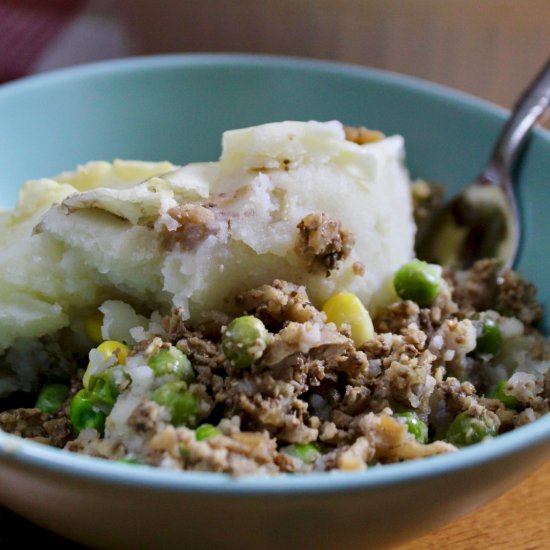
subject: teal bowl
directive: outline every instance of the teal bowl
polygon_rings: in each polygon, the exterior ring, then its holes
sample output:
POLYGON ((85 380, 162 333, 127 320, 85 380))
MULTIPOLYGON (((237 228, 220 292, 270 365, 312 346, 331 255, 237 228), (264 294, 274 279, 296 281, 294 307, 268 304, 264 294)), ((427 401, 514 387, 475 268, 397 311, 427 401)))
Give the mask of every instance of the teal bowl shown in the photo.
MULTIPOLYGON (((479 171, 506 116, 505 112, 480 100, 421 81, 363 68, 320 62, 253 56, 221 55, 178 55, 107 62, 34 77, 0 87, 0 205, 13 206, 19 185, 26 179, 52 175, 92 159, 126 158, 171 161, 175 163, 216 159, 220 151, 220 137, 223 130, 285 119, 320 120, 337 119, 351 125, 362 125, 405 136, 410 172, 445 184, 450 195, 479 171)), ((31 520, 76 541, 98 548, 381 548, 405 542, 474 510, 507 490, 550 458, 550 415, 526 427, 453 454, 372 469, 359 473, 329 473, 295 476, 231 478, 220 474, 160 471, 142 466, 131 467, 79 456, 0 434, 0 503, 31 520)), ((550 220, 546 199, 550 181, 550 136, 543 131, 535 131, 518 174, 520 206, 525 230, 517 268, 537 285, 543 305, 550 302, 550 220)))

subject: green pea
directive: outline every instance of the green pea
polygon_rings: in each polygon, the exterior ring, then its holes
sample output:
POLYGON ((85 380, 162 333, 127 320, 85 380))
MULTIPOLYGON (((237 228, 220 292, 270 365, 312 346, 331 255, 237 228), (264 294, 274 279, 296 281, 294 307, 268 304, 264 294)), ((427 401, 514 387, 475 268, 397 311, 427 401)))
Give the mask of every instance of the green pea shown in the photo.
POLYGON ((281 452, 299 459, 303 462, 307 464, 312 464, 320 455, 321 457, 321 452, 318 446, 312 443, 306 444, 292 444, 281 448, 281 452))
POLYGON ((70 407, 70 417, 73 427, 77 434, 87 428, 94 428, 101 434, 103 434, 105 423, 106 414, 95 407, 90 400, 90 396, 87 390, 82 389, 73 396, 70 407))
POLYGON ((486 415, 478 417, 471 416, 468 411, 464 411, 456 417, 448 429, 445 439, 449 442, 460 447, 469 445, 480 442, 486 438, 497 435, 497 429, 493 420, 486 415))
POLYGON ((124 457, 126 458, 122 458, 115 461, 118 463, 127 464, 131 465, 135 465, 140 464, 139 460, 135 458, 130 458, 124 457))
POLYGON ((118 366, 108 368, 99 374, 91 376, 89 381, 88 388, 91 403, 98 409, 107 414, 111 411, 122 389, 126 387, 130 382, 130 378, 124 367, 118 366))
POLYGON ((253 316, 243 316, 235 319, 229 324, 222 337, 222 348, 226 356, 232 363, 238 369, 246 368, 256 361, 261 358, 268 342, 268 333, 262 321, 253 316))
POLYGON ((502 343, 502 337, 500 327, 494 320, 487 316, 483 318, 477 339, 475 351, 476 355, 485 355, 489 354, 494 355, 500 350, 502 343))
POLYGON ((201 441, 221 434, 222 433, 220 429, 210 424, 203 424, 197 428, 195 432, 195 437, 197 441, 201 441))
POLYGON ((415 302, 421 307, 429 307, 433 302, 438 294, 442 284, 442 279, 440 275, 440 267, 429 263, 416 259, 404 265, 394 274, 394 288, 399 297, 405 300, 410 300, 415 302))
POLYGON ((428 426, 420 419, 416 413, 411 411, 412 412, 407 412, 397 413, 393 416, 400 419, 404 419, 408 432, 412 434, 418 442, 424 444, 428 442, 428 426))
POLYGON ((48 414, 52 414, 60 410, 69 393, 69 387, 63 384, 56 383, 46 385, 41 389, 36 402, 35 407, 48 414))
POLYGON ((170 411, 172 424, 176 426, 183 425, 192 428, 196 427, 204 415, 201 409, 201 400, 195 395, 187 390, 187 384, 182 381, 171 381, 156 389, 152 394, 151 399, 160 405, 164 406, 170 411))
POLYGON ((507 408, 516 410, 521 408, 522 406, 521 402, 514 396, 509 394, 505 391, 508 380, 501 380, 497 385, 493 394, 493 398, 500 400, 507 408))
POLYGON ((171 345, 170 349, 162 349, 150 358, 147 365, 152 369, 157 377, 165 376, 172 374, 188 383, 194 382, 195 376, 193 368, 189 360, 185 354, 175 347, 171 345))

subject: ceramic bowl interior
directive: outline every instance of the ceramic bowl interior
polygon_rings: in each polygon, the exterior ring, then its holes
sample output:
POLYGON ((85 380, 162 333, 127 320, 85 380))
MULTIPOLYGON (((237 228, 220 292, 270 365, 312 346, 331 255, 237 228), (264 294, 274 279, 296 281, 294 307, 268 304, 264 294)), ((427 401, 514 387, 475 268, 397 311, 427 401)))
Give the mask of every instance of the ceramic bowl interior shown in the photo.
MULTIPOLYGON (((480 171, 506 115, 502 110, 468 96, 413 79, 352 66, 280 58, 216 55, 143 57, 70 69, 0 86, 0 204, 8 208, 15 203, 19 186, 27 179, 53 175, 90 160, 114 158, 164 160, 180 163, 217 159, 220 152, 220 136, 224 130, 280 120, 339 120, 350 125, 362 125, 405 136, 408 165, 412 174, 445 184, 450 195, 480 171)), ((190 505, 210 515, 219 503, 244 499, 234 507, 239 514, 248 513, 261 526, 261 512, 277 513, 265 503, 267 499, 298 502, 320 548, 335 539, 328 532, 340 533, 343 524, 318 511, 333 506, 348 506, 348 518, 360 495, 366 510, 369 491, 386 494, 389 503, 417 498, 419 511, 431 510, 431 519, 421 521, 414 511, 408 513, 418 524, 402 520, 400 528, 385 515, 384 533, 367 520, 348 530, 340 547, 360 541, 386 544, 445 522, 495 496, 541 463, 550 453, 550 416, 487 444, 473 446, 455 455, 384 467, 352 475, 320 475, 234 480, 215 474, 185 474, 140 468, 132 469, 74 456, 0 434, 0 501, 47 526, 74 538, 103 546, 122 541, 113 534, 93 534, 70 487, 80 484, 90 487, 84 503, 100 514, 101 491, 115 489, 128 500, 129 495, 154 495, 157 500, 178 498, 190 505), (74 506, 73 527, 45 506, 46 497, 74 506), (457 486, 456 502, 444 501, 434 495, 445 479, 457 486), (481 481, 481 471, 500 472, 493 482, 481 481), (33 485, 42 489, 38 495, 26 495, 33 485), (261 511, 255 517, 246 506, 251 504, 261 511), (468 474, 480 483, 464 482, 468 474)), ((550 218, 546 202, 550 177, 550 138, 544 131, 536 131, 517 175, 524 236, 517 268, 537 285, 543 306, 550 304, 550 218)), ((168 546, 177 539, 198 542, 183 526, 163 540, 168 546)), ((227 541, 239 541, 239 527, 221 523, 227 541)), ((284 538, 290 548, 304 540, 298 525, 293 536, 284 538)), ((142 541, 159 541, 135 527, 142 541)), ((212 545, 218 540, 214 534, 201 540, 212 545)), ((123 529, 125 541, 139 544, 123 529)), ((132 512, 141 518, 137 503, 132 512)))

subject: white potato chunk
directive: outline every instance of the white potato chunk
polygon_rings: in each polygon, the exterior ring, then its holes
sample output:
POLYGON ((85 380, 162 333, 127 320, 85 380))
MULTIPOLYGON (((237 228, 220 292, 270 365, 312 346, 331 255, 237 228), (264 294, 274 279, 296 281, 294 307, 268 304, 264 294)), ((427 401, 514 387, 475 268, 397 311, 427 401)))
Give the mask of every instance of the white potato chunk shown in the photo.
POLYGON ((149 311, 167 312, 174 306, 182 307, 187 316, 206 316, 234 308, 234 294, 278 278, 304 285, 317 307, 333 294, 343 290, 355 293, 371 311, 395 299, 391 282, 395 269, 413 257, 414 227, 408 177, 403 161, 403 138, 395 136, 362 146, 347 140, 340 122, 281 122, 225 132, 220 162, 192 164, 178 169, 170 164, 123 161, 91 163, 56 178, 34 181, 24 185, 16 210, 1 217, 3 233, 0 242, 0 288, 10 290, 0 293, 0 351, 10 347, 18 337, 42 336, 66 326, 78 326, 78 320, 108 300, 120 300, 149 311), (312 265, 300 247, 300 222, 311 214, 322 214, 352 237, 350 251, 325 268, 312 265))

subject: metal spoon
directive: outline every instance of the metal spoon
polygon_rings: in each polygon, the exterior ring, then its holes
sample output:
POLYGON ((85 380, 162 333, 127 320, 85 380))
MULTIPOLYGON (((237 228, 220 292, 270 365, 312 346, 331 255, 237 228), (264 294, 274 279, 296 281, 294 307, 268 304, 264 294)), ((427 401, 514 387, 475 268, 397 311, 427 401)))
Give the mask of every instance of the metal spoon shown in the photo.
POLYGON ((435 215, 431 226, 417 245, 418 256, 423 259, 443 265, 465 268, 481 258, 498 258, 502 263, 503 268, 511 268, 517 255, 521 232, 521 228, 514 191, 514 170, 531 129, 547 110, 550 102, 550 59, 520 98, 498 138, 485 169, 475 180, 435 215))

